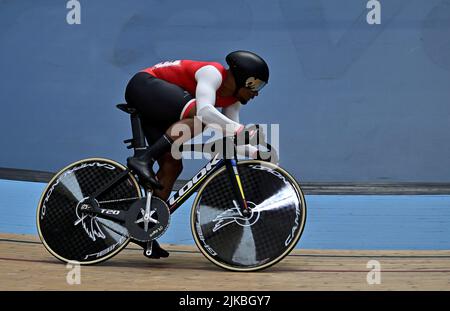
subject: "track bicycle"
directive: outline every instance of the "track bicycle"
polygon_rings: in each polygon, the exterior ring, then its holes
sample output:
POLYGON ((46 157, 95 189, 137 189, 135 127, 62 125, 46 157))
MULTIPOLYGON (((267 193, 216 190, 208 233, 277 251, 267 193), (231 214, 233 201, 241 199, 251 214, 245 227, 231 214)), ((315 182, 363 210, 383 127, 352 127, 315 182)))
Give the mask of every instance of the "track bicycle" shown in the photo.
MULTIPOLYGON (((236 155, 236 145, 232 138, 225 136, 223 144, 234 147, 234 157, 224 158, 218 153, 190 180, 165 202, 156 196, 150 186, 141 183, 133 171, 118 162, 103 158, 88 158, 73 163, 62 169, 50 180, 41 197, 37 210, 37 226, 40 239, 47 250, 54 256, 65 263, 75 261, 85 265, 100 263, 119 253, 130 241, 147 243, 146 253, 151 254, 152 241, 162 236, 169 226, 171 215, 190 197, 197 192, 190 214, 191 229, 194 240, 201 253, 214 264, 227 270, 238 271, 254 271, 267 268, 282 260, 296 246, 304 229, 306 217, 306 203, 300 186, 289 173, 277 165, 263 160, 239 160, 236 155)), ((130 115, 133 138, 124 141, 137 156, 147 148, 138 112, 126 104, 119 104, 118 108, 130 115)))

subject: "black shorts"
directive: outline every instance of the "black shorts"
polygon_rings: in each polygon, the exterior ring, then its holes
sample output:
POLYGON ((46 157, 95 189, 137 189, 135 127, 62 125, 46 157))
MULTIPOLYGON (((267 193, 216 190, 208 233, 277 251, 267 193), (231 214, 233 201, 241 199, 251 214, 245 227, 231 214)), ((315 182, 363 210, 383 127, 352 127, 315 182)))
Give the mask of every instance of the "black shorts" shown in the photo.
POLYGON ((133 76, 126 87, 125 98, 129 105, 137 109, 141 117, 143 128, 148 144, 151 145, 165 133, 168 128, 176 122, 180 120, 181 115, 184 108, 194 97, 179 86, 157 78, 146 72, 139 72, 133 76))

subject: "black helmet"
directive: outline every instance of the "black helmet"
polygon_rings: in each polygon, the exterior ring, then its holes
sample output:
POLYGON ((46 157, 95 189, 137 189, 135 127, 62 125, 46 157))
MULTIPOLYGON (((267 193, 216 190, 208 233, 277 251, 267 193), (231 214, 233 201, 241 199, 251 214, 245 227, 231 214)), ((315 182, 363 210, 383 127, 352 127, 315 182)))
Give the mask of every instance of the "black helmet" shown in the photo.
POLYGON ((254 91, 259 91, 267 84, 269 77, 269 69, 267 64, 260 56, 248 51, 234 51, 226 56, 226 61, 236 81, 236 92, 242 87, 247 87, 254 91))

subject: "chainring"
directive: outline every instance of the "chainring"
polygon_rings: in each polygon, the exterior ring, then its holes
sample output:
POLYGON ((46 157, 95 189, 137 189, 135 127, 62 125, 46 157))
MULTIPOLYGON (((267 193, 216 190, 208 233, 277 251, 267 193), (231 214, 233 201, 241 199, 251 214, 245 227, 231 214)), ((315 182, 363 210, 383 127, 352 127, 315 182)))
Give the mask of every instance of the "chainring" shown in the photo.
POLYGON ((165 202, 157 197, 152 197, 150 210, 152 213, 151 217, 157 221, 157 223, 149 223, 148 230, 144 230, 143 222, 137 222, 142 218, 143 218, 146 205, 146 198, 139 199, 129 207, 125 221, 125 226, 127 229, 131 238, 143 242, 154 240, 164 234, 168 227, 170 222, 170 210, 165 202))

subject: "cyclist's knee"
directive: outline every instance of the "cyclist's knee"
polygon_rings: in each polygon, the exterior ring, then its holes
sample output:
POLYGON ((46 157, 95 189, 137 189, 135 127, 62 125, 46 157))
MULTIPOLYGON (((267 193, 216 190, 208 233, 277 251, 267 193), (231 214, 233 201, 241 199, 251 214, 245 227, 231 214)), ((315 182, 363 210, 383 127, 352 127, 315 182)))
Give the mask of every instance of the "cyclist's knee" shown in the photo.
POLYGON ((178 140, 179 143, 183 143, 193 137, 201 133, 205 129, 206 125, 202 123, 200 119, 191 117, 193 118, 187 118, 179 121, 175 123, 167 130, 166 134, 170 136, 174 140, 178 140))

